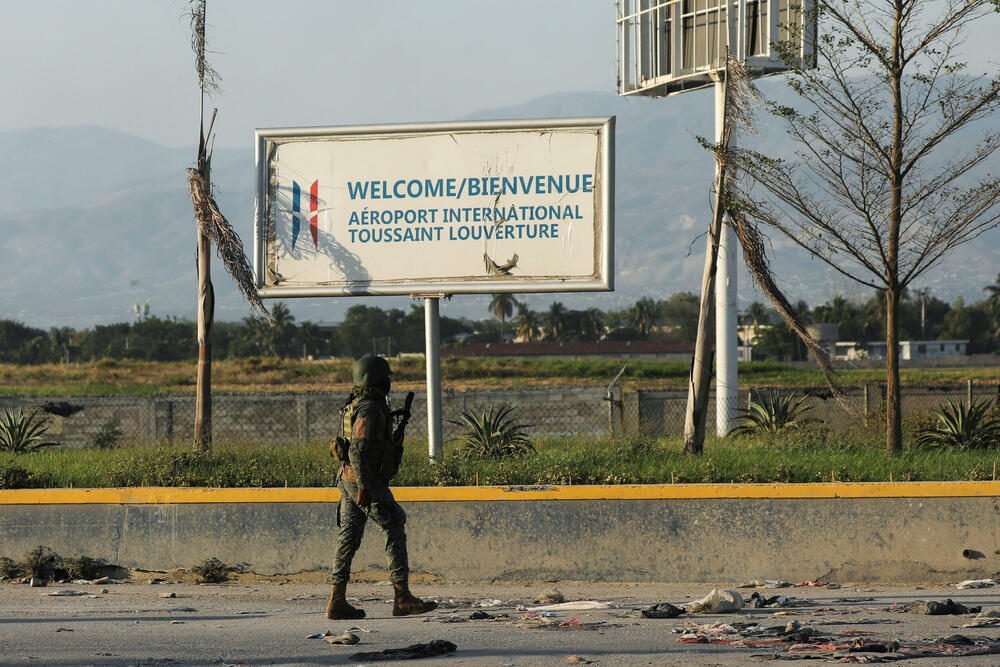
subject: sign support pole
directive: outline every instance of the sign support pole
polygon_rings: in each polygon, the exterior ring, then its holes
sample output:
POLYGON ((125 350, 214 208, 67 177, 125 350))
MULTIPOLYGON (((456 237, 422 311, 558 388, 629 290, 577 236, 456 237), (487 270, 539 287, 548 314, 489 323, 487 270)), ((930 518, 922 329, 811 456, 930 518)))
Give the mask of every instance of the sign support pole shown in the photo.
MULTIPOLYGON (((738 241, 730 225, 724 222, 720 228, 715 289, 716 363, 716 432, 719 437, 727 435, 732 428, 737 415, 738 397, 737 335, 737 251, 738 241)), ((720 79, 715 82, 715 102, 716 140, 721 142, 725 124, 726 96, 724 83, 720 79)))
POLYGON ((428 442, 429 458, 433 461, 440 461, 443 456, 442 431, 440 354, 440 330, 439 297, 425 297, 424 301, 425 309, 425 342, 428 442))

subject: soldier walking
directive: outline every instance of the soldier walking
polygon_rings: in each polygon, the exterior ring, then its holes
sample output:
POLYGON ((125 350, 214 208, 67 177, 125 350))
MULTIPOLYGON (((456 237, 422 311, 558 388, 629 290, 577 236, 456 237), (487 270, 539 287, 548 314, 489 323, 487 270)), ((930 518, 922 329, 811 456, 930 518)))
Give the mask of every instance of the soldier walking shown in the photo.
POLYGON ((335 440, 333 454, 342 462, 338 474, 338 486, 341 496, 338 512, 339 531, 332 578, 333 582, 331 597, 327 607, 327 619, 358 619, 366 617, 364 610, 351 606, 346 599, 346 589, 350 578, 351 562, 361 542, 367 518, 371 517, 384 533, 391 581, 394 587, 393 616, 402 616, 425 613, 438 607, 436 602, 422 600, 411 594, 408 585, 409 573, 405 529, 405 512, 395 500, 388 484, 398 469, 403 447, 403 427, 393 433, 393 413, 389 412, 388 394, 390 390, 392 372, 387 361, 381 357, 366 355, 355 361, 353 372, 354 386, 343 411, 343 437, 335 440))

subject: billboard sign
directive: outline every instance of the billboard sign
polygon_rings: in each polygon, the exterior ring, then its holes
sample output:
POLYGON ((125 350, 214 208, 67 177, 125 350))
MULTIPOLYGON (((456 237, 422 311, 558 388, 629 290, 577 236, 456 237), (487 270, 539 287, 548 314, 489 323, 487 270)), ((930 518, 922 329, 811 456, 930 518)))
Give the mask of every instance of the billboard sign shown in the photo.
POLYGON ((422 295, 511 292, 594 291, 613 289, 614 118, 593 118, 313 128, 260 129, 256 131, 257 194, 255 236, 255 266, 260 294, 265 297, 372 295, 422 295))
POLYGON ((618 91, 620 95, 664 96, 713 85, 716 73, 725 65, 727 48, 738 60, 746 65, 752 76, 763 76, 785 72, 789 69, 776 45, 785 44, 803 66, 814 67, 816 31, 816 0, 640 0, 618 0, 618 91))

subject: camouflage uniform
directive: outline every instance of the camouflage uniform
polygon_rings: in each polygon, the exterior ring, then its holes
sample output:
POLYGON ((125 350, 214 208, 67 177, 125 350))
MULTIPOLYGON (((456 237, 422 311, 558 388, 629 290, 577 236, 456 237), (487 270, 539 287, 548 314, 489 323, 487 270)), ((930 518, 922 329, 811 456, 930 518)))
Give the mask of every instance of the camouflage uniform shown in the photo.
POLYGON ((338 484, 341 494, 338 516, 339 532, 332 579, 334 584, 347 584, 350 578, 351 562, 361 542, 368 514, 357 504, 359 485, 366 489, 371 500, 370 515, 386 536, 386 551, 392 583, 403 584, 408 580, 408 562, 404 526, 406 518, 405 512, 395 500, 381 469, 385 452, 392 442, 392 419, 389 413, 386 394, 377 388, 369 385, 362 385, 354 389, 358 395, 345 412, 344 433, 350 433, 349 464, 342 465, 338 475, 338 484))

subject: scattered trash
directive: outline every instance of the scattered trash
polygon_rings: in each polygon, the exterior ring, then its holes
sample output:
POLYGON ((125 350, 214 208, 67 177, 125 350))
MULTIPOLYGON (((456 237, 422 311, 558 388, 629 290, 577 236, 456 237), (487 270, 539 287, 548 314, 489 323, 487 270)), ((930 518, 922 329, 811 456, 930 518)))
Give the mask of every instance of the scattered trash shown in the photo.
POLYGON ((176 593, 174 592, 170 592, 168 593, 163 593, 158 596, 161 598, 176 598, 176 593))
POLYGON ((976 589, 996 586, 998 582, 992 579, 980 579, 976 580, 966 580, 961 582, 956 585, 956 588, 961 589, 976 589))
POLYGON ((492 619, 495 617, 487 612, 481 611, 475 611, 469 616, 470 620, 487 620, 492 619))
POLYGON ((358 644, 360 640, 358 636, 349 632, 345 632, 344 634, 337 636, 324 636, 323 641, 329 644, 338 645, 353 645, 358 644))
POLYGON ((169 622, 172 624, 181 624, 185 623, 182 621, 176 620, 169 622))
POLYGON ((590 664, 592 662, 578 655, 573 654, 564 659, 564 662, 575 664, 590 664))
POLYGON ((745 602, 745 608, 777 608, 807 606, 813 606, 813 603, 807 600, 798 600, 794 597, 783 595, 769 596, 762 596, 756 591, 745 602))
POLYGON ((736 588, 765 588, 770 589, 790 587, 793 585, 780 579, 776 580, 768 580, 752 579, 735 585, 736 588))
POLYGON ((581 624, 581 620, 578 618, 573 618, 559 623, 559 627, 569 627, 578 626, 581 624))
POLYGON ((796 584, 796 587, 826 587, 829 585, 827 582, 807 580, 796 584))
POLYGON ((685 613, 684 610, 669 603, 662 602, 641 610, 642 617, 654 619, 668 619, 675 618, 685 613))
POLYGON ((610 603, 591 600, 581 600, 528 607, 526 609, 530 611, 576 611, 602 609, 610 609, 615 607, 610 603))
POLYGON ((435 620, 442 623, 454 623, 465 622, 469 620, 464 617, 453 614, 443 615, 435 617, 435 620))
POLYGON ((547 590, 542 593, 534 600, 535 604, 543 605, 547 605, 565 602, 565 597, 557 588, 547 590))
POLYGON ((959 615, 971 613, 979 613, 982 607, 967 607, 959 603, 956 603, 949 599, 944 602, 917 600, 902 606, 894 605, 888 610, 928 615, 959 615))
POLYGON ((964 624, 962 627, 967 628, 995 627, 1000 625, 1000 610, 991 610, 981 612, 971 621, 964 624))
POLYGON ((357 626, 353 626, 355 627, 348 628, 347 632, 352 632, 375 633, 379 631, 357 626))
POLYGON ((321 639, 328 636, 332 635, 332 633, 328 631, 324 632, 311 634, 304 637, 307 639, 321 639))
POLYGON ((54 630, 54 632, 73 632, 74 630, 69 628, 59 627, 54 630))
POLYGON ((484 599, 479 601, 478 606, 484 608, 493 607, 504 606, 504 601, 499 599, 484 599))
POLYGON ((709 594, 700 600, 682 605, 683 608, 689 613, 727 613, 737 611, 742 608, 744 603, 742 597, 738 592, 728 589, 713 589, 709 594))
POLYGON ((30 578, 30 587, 44 587, 48 585, 48 580, 40 577, 34 576, 30 578))
POLYGON ((59 590, 43 593, 43 595, 48 596, 85 596, 89 593, 85 591, 70 590, 59 590))
POLYGON ((357 662, 400 660, 408 660, 443 655, 457 651, 457 646, 451 642, 437 639, 427 643, 415 644, 403 648, 393 649, 387 649, 377 652, 366 652, 356 653, 349 656, 350 660, 357 662))

